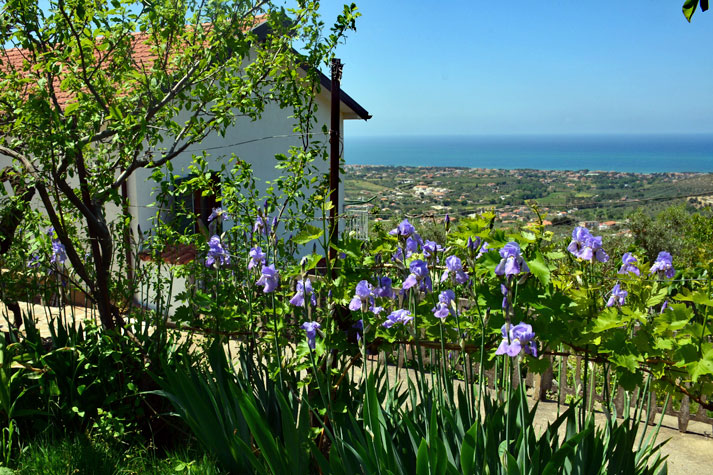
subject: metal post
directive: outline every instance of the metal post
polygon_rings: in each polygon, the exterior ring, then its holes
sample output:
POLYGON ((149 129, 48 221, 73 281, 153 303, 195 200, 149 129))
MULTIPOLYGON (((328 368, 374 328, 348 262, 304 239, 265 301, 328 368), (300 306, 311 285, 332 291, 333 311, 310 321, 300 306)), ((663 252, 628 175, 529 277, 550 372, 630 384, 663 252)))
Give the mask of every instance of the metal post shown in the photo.
MULTIPOLYGON (((340 59, 333 58, 331 64, 331 115, 330 138, 330 199, 332 206, 330 213, 330 243, 336 244, 338 236, 338 222, 337 217, 339 206, 340 157, 340 83, 343 66, 340 59)), ((330 247, 329 254, 329 258, 333 265, 336 258, 336 250, 330 247)))

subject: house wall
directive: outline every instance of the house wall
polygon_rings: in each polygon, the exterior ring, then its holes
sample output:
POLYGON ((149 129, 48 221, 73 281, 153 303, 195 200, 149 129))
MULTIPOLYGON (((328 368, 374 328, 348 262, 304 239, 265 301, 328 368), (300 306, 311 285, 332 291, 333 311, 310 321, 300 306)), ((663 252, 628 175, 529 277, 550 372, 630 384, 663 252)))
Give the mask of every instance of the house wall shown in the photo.
MULTIPOLYGON (((275 154, 286 154, 291 146, 301 146, 301 139, 293 134, 294 119, 289 119, 291 112, 274 104, 269 104, 259 120, 239 119, 235 125, 229 128, 224 137, 215 134, 207 138, 198 146, 194 146, 173 160, 173 173, 183 177, 191 175, 188 167, 192 161, 192 155, 207 150, 213 159, 209 161, 209 169, 218 171, 233 153, 240 159, 252 166, 253 173, 259 193, 264 195, 268 182, 277 179, 283 171, 275 168, 277 164, 275 154), (263 140, 266 137, 276 137, 263 140)), ((152 179, 150 170, 137 170, 129 181, 128 188, 133 235, 137 241, 142 239, 138 232, 139 225, 144 236, 150 234, 153 226, 152 220, 156 214, 156 208, 148 206, 155 202, 159 184, 152 179)), ((314 131, 320 135, 314 135, 314 140, 318 140, 328 145, 328 136, 323 135, 321 130, 323 124, 330 126, 330 91, 323 90, 318 96, 317 121, 314 131)), ((164 278, 171 278, 173 282, 173 296, 186 290, 187 278, 175 276, 176 267, 163 265, 160 271, 164 278)), ((321 174, 329 173, 329 159, 313 163, 321 174)), ((152 306, 151 302, 155 301, 155 294, 143 295, 144 304, 152 306)), ((339 214, 343 210, 344 194, 344 187, 341 185, 339 196, 340 207, 339 214)), ((297 251, 307 255, 312 249, 311 245, 302 247, 297 251)), ((172 315, 177 303, 173 302, 167 310, 172 315)), ((223 224, 224 228, 231 226, 231 220, 226 220, 223 224)), ((343 133, 344 114, 342 114, 340 128, 343 133)), ((313 223, 321 227, 320 222, 313 223)))
MULTIPOLYGON (((224 137, 216 134, 207 137, 202 144, 194 146, 173 160, 173 170, 175 174, 186 177, 190 174, 188 167, 192 160, 192 155, 207 150, 214 160, 209 160, 209 169, 218 171, 222 162, 226 163, 232 153, 252 166, 256 185, 260 193, 264 193, 267 187, 266 182, 279 178, 281 170, 276 169, 275 154, 286 154, 291 146, 301 146, 301 140, 293 133, 294 119, 288 118, 291 112, 274 104, 269 104, 259 120, 253 121, 243 117, 233 126, 228 129, 224 137), (219 157, 225 158, 221 163, 219 157)), ((130 210, 134 240, 140 242, 141 238, 138 232, 139 225, 144 234, 152 232, 152 221, 157 209, 151 206, 155 201, 158 184, 152 179, 150 170, 141 169, 136 171, 127 183, 130 210)), ((317 121, 314 138, 328 145, 328 137, 322 134, 322 124, 329 126, 330 120, 330 93, 324 88, 318 96, 317 121)), ((120 209, 113 205, 108 205, 106 218, 109 223, 120 215, 120 209)), ((185 290, 185 280, 181 278, 174 279, 173 295, 185 290)), ((329 160, 314 162, 320 174, 329 173, 329 160)), ((0 155, 0 168, 13 163, 9 157, 0 155)), ((32 205, 39 209, 43 207, 39 197, 35 196, 32 205)), ((340 213, 343 208, 344 190, 343 185, 340 189, 340 213)), ((164 267, 162 272, 167 278, 173 273, 172 269, 164 267)), ((144 295, 144 300, 150 302, 154 300, 152 295, 144 295)), ((343 134, 344 113, 342 114, 340 128, 343 134)), ((76 180, 71 180, 70 185, 77 186, 76 180)), ((223 226, 230 226, 230 221, 226 221, 223 226)))
MULTIPOLYGON (((286 154, 291 146, 301 146, 301 139, 293 134, 294 119, 287 119, 291 112, 270 103, 258 121, 242 118, 226 132, 225 137, 215 134, 208 137, 199 145, 193 146, 172 161, 174 174, 182 176, 190 176, 188 167, 192 161, 192 155, 207 150, 211 157, 209 168, 216 171, 220 169, 222 163, 228 164, 227 159, 234 153, 238 158, 251 165, 258 190, 262 195, 267 187, 266 182, 274 180, 280 176, 281 171, 275 168, 277 162, 274 155, 286 154)), ((138 238, 138 225, 145 234, 152 229, 152 221, 157 209, 147 206, 155 202, 158 183, 152 180, 150 170, 137 170, 128 183, 128 190, 134 235, 138 238)), ((328 137, 321 133, 322 124, 330 125, 329 91, 323 91, 318 95, 317 124, 314 139, 328 144, 328 137)), ((314 163, 320 174, 329 173, 329 162, 320 160, 314 163)), ((343 203, 343 187, 340 187, 340 203, 343 203)), ((343 131, 343 117, 341 127, 343 131)), ((224 224, 230 225, 229 221, 224 224)))

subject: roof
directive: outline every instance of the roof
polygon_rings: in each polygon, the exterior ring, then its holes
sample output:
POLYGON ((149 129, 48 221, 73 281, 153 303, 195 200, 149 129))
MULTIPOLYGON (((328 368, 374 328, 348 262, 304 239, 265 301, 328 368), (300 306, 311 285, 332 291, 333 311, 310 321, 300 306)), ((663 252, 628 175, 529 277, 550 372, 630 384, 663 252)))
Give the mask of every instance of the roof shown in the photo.
MULTIPOLYGON (((157 58, 151 51, 152 44, 147 41, 148 33, 132 33, 132 40, 133 58, 139 68, 144 65, 148 66, 157 58)), ((342 111, 345 119, 360 119, 367 120, 372 117, 366 110, 344 91, 340 89, 340 98, 342 103, 348 110, 342 111)), ((23 49, 18 48, 4 49, 4 56, 13 68, 19 71, 23 70, 23 63, 29 59, 23 49)), ((69 103, 73 96, 72 91, 60 90, 60 79, 56 77, 53 82, 56 96, 60 106, 63 107, 69 103)), ((252 32, 262 41, 269 32, 269 25, 265 18, 265 14, 257 17, 252 32)), ((330 92, 333 82, 319 70, 320 85, 330 92)))
MULTIPOLYGON (((365 108, 358 103, 348 94, 342 89, 340 89, 340 101, 349 109, 346 111, 342 111, 345 119, 360 119, 367 120, 372 117, 365 108)), ((254 27, 253 31, 259 39, 264 39, 269 31, 269 26, 267 22, 263 21, 254 27)), ((332 88, 332 80, 321 71, 318 71, 320 81, 320 85, 328 91, 331 92, 332 88)))

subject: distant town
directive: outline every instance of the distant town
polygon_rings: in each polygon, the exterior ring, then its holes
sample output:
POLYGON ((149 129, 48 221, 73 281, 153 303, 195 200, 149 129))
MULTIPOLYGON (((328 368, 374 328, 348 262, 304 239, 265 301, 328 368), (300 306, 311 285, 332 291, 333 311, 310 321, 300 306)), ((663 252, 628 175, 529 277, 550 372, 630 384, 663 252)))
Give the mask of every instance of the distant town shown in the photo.
POLYGON ((684 203, 692 207, 710 206, 713 201, 713 174, 695 173, 662 173, 650 174, 581 170, 574 171, 521 169, 513 170, 443 167, 401 167, 349 165, 345 167, 345 192, 348 213, 368 213, 370 220, 380 221, 405 216, 442 216, 448 213, 454 220, 490 211, 495 213, 501 226, 522 227, 536 219, 531 206, 536 203, 546 226, 569 228, 574 224, 586 225, 590 229, 627 234, 627 216, 637 208, 645 207, 645 211, 651 213, 677 203, 684 203))

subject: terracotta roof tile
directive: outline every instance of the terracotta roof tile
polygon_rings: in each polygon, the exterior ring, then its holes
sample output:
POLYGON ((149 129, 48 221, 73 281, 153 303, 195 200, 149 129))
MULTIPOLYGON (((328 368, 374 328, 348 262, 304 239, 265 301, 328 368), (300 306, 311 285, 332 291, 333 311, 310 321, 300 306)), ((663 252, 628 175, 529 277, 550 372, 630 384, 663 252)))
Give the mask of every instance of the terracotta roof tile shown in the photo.
MULTIPOLYGON (((150 40, 149 34, 140 32, 132 33, 132 57, 137 69, 150 68, 157 57, 152 50, 153 44, 150 40)), ((11 49, 6 49, 0 53, 0 69, 13 69, 21 74, 28 76, 32 68, 32 60, 28 51, 20 48, 13 48, 11 49)), ((53 82, 53 88, 59 104, 63 109, 70 102, 74 95, 71 91, 63 90, 60 85, 62 77, 54 77, 53 82)), ((266 22, 266 15, 261 15, 256 17, 254 23, 250 27, 244 30, 253 29, 266 22)), ((29 97, 31 85, 25 85, 24 95, 29 97)), ((101 52, 95 49, 95 56, 101 59, 101 52)))

